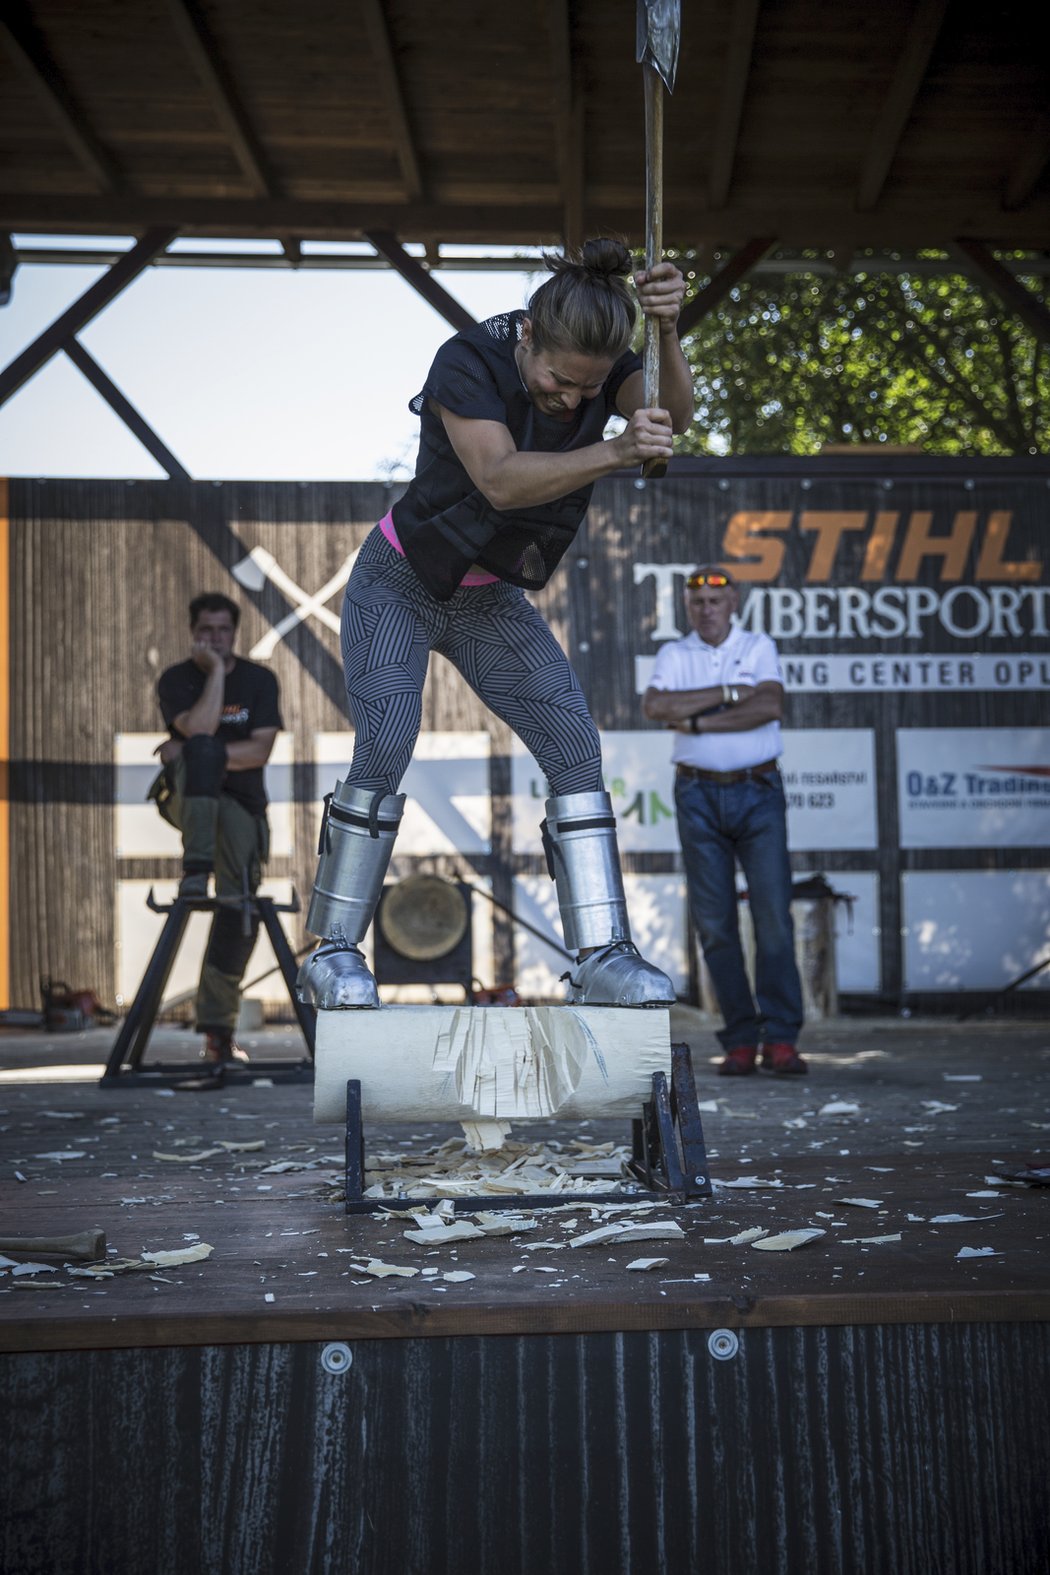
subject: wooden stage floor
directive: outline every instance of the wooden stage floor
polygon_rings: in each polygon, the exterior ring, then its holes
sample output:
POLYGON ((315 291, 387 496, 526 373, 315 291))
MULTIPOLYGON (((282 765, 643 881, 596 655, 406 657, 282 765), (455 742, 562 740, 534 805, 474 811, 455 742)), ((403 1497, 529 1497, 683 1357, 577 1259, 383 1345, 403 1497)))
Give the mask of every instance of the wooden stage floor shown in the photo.
MULTIPOLYGON (((821 1325, 1045 1320, 1050 1312, 1050 1188, 995 1184, 994 1178, 1042 1162, 1050 1152, 1050 1026, 1039 1022, 829 1021, 806 1030, 809 1078, 722 1080, 714 1075, 718 1050, 707 1023, 684 1008, 675 1013, 673 1036, 692 1043, 702 1101, 718 1105, 703 1116, 716 1192, 710 1201, 644 1216, 679 1221, 685 1239, 572 1249, 567 1238, 593 1228, 588 1204, 543 1214, 530 1236, 473 1239, 430 1249, 402 1237, 408 1221, 345 1215, 340 1199, 342 1128, 312 1124, 310 1084, 268 1081, 268 1064, 301 1056, 301 1040, 289 1029, 271 1028, 248 1038, 256 1081, 217 1092, 180 1094, 127 1075, 116 1088, 96 1084, 113 1031, 68 1035, 0 1032, 0 1236, 57 1236, 99 1226, 119 1259, 205 1242, 214 1249, 205 1261, 92 1282, 67 1272, 0 1277, 0 1350, 14 1352, 397 1337, 821 1325), (771 1253, 717 1239, 757 1226, 773 1231, 818 1227, 827 1234, 794 1252, 771 1253), (433 1272, 411 1278, 370 1279, 354 1267, 372 1258, 433 1272), (264 1144, 186 1163, 155 1156, 200 1153, 223 1142, 264 1144), (669 1260, 657 1270, 628 1271, 627 1263, 642 1256, 669 1260), (473 1279, 446 1282, 445 1272, 466 1270, 473 1279), (994 1255, 959 1257, 960 1249, 990 1249, 994 1255), (821 1113, 835 1103, 857 1110, 821 1113)), ((367 1128, 367 1149, 432 1146, 460 1129, 367 1128)), ((627 1139, 623 1123, 515 1127, 514 1137, 627 1139)), ((145 1062, 192 1061, 196 1041, 186 1032, 164 1029, 155 1036, 145 1062)))

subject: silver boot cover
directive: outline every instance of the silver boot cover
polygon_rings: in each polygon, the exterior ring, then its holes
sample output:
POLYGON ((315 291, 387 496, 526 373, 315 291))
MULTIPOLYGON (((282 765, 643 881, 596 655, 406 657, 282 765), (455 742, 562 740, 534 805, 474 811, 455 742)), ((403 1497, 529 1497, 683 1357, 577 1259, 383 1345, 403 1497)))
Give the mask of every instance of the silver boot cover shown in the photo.
POLYGON ((567 982, 567 1005, 630 1007, 652 1007, 673 1005, 676 999, 675 990, 669 978, 660 970, 645 960, 631 942, 616 942, 592 953, 575 964, 564 977, 567 982))
POLYGON ((567 975, 569 1004, 626 1007, 662 1006, 674 1003, 676 996, 670 978, 643 958, 632 943, 615 832, 615 818, 607 792, 555 796, 547 801, 544 834, 552 876, 555 880, 566 944, 571 951, 591 950, 591 955, 574 964, 567 975))
POLYGON ((356 946, 344 946, 337 943, 323 943, 302 964, 296 982, 296 992, 300 1000, 320 1010, 337 1010, 353 1008, 379 1008, 381 1003, 375 978, 368 968, 364 956, 356 946))
POLYGON ((296 988, 299 999, 321 1010, 381 1007, 376 981, 356 944, 366 934, 378 903, 405 802, 404 795, 384 795, 338 783, 326 806, 320 841, 320 860, 306 925, 310 933, 324 937, 324 942, 300 967, 296 988))
POLYGON ((308 932, 349 946, 362 940, 375 914, 405 802, 404 795, 383 795, 337 782, 335 790, 327 802, 320 840, 320 858, 306 924, 308 932))
POLYGON ((550 873, 555 881, 566 946, 571 951, 606 945, 613 940, 630 940, 630 930, 616 841, 615 818, 609 796, 605 791, 556 796, 545 803, 544 839, 550 873))

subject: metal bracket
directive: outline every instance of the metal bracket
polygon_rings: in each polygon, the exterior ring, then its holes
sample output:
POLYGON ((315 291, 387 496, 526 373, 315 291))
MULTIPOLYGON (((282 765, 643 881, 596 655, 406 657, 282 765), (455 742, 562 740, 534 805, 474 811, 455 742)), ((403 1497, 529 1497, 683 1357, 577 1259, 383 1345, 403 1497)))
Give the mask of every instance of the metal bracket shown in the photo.
MULTIPOLYGON (((515 1211, 557 1207, 568 1202, 593 1205, 649 1201, 682 1204, 713 1195, 689 1046, 685 1043, 672 1045, 671 1083, 662 1070, 652 1074, 652 1099, 643 1106, 642 1116, 632 1121, 632 1158, 628 1167, 633 1178, 604 1193, 488 1194, 450 1197, 456 1211, 515 1211)), ((377 1199, 366 1197, 365 1149, 361 1082, 355 1079, 347 1082, 346 1164, 346 1214, 366 1214, 380 1210, 407 1211, 427 1209, 443 1200, 443 1194, 377 1199)))

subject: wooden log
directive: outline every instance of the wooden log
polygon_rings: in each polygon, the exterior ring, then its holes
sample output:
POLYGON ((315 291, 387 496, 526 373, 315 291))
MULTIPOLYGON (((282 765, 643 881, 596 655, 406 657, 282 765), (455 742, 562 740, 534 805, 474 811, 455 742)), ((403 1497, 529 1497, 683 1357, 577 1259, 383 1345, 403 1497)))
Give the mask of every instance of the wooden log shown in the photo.
POLYGON ((376 1011, 319 1011, 317 1024, 314 1117, 317 1122, 342 1122, 345 1118, 347 1080, 359 1079, 366 1119, 390 1121, 515 1121, 553 1116, 583 1118, 638 1115, 650 1091, 653 1071, 670 1069, 670 1019, 668 1010, 554 1006, 505 1009, 437 1006, 389 1006, 376 1011))

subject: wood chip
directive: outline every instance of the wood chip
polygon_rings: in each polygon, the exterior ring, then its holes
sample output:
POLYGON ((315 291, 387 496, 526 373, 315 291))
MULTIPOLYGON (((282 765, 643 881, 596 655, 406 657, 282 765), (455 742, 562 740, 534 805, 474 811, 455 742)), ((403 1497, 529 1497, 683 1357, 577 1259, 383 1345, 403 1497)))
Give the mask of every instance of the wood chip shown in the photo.
POLYGON ((152 1158, 159 1161, 189 1164, 201 1162, 217 1157, 224 1156, 225 1148, 216 1146, 196 1152, 188 1153, 169 1153, 158 1151, 153 1151, 152 1158))
POLYGON ((486 1234, 480 1227, 468 1221, 464 1220, 448 1225, 436 1221, 432 1227, 423 1229, 412 1229, 401 1232, 406 1239, 426 1245, 442 1245, 452 1242, 482 1237, 486 1234))
POLYGON ((756 1240, 751 1243, 753 1249, 768 1251, 790 1251, 801 1247, 825 1235, 826 1231, 819 1228, 810 1228, 786 1232, 756 1240))
POLYGON ((570 1238, 569 1246, 573 1248, 584 1246, 599 1245, 605 1242, 684 1238, 685 1233, 675 1220, 666 1222, 610 1224, 579 1236, 570 1238))
POLYGON ((208 1258, 214 1250, 213 1246, 201 1242, 183 1248, 156 1252, 144 1251, 141 1256, 143 1263, 158 1266, 172 1266, 200 1261, 208 1258))

